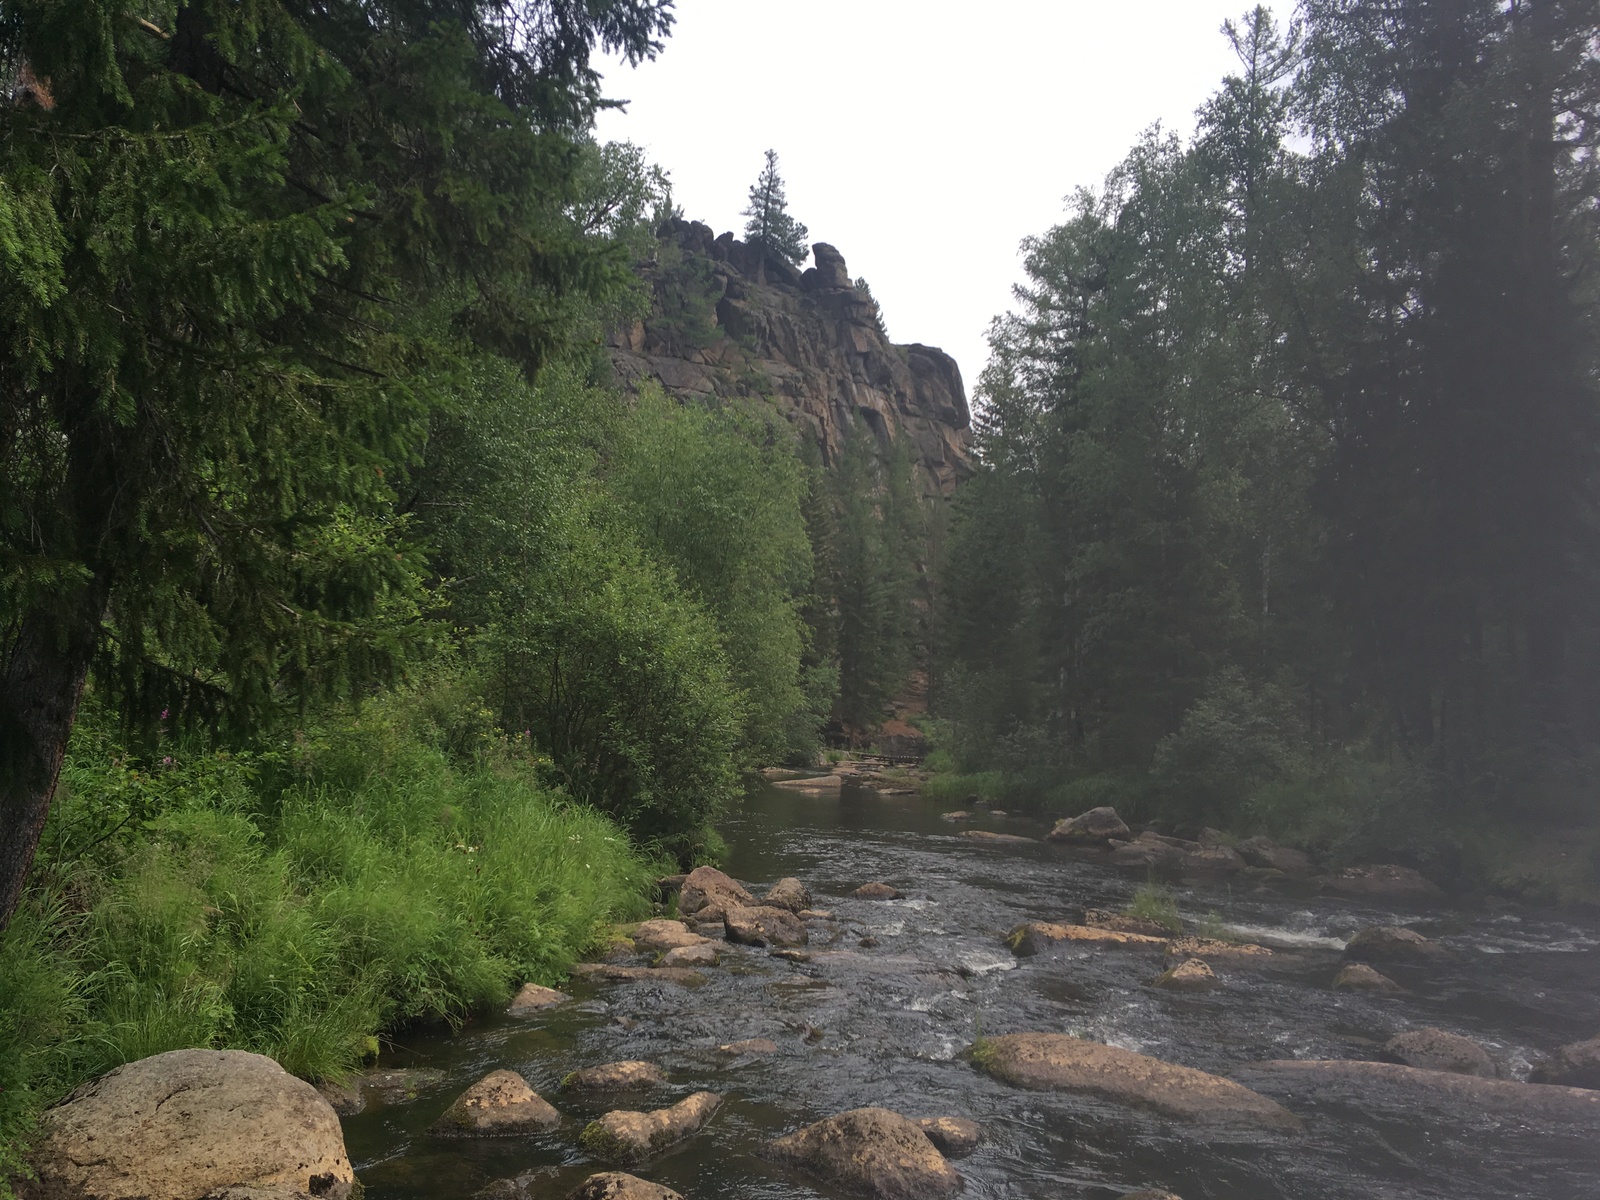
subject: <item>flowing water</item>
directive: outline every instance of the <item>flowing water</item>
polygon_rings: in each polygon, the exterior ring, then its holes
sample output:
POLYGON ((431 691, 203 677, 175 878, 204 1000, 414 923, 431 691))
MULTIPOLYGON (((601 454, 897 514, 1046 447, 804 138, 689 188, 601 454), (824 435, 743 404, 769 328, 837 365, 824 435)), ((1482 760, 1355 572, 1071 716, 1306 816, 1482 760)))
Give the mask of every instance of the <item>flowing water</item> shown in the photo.
MULTIPOLYGON (((810 963, 792 963, 734 945, 695 990, 651 982, 573 985, 577 1001, 528 1020, 501 1018, 404 1038, 383 1065, 439 1068, 445 1076, 410 1099, 345 1119, 347 1143, 370 1200, 462 1200, 492 1180, 530 1175, 532 1200, 561 1197, 598 1166, 576 1146, 581 1124, 611 1107, 657 1107, 698 1089, 722 1092, 726 1103, 702 1134, 636 1172, 698 1200, 795 1200, 837 1194, 761 1159, 763 1141, 844 1109, 876 1104, 914 1116, 961 1115, 981 1123, 986 1144, 958 1165, 971 1197, 1108 1200, 1145 1187, 1167 1188, 1188 1200, 1318 1200, 1326 1198, 1594 1200, 1600 1197, 1600 1131, 1446 1106, 1421 1108, 1357 1087, 1307 1097, 1276 1094, 1307 1123, 1303 1135, 1207 1131, 1083 1096, 1021 1091, 988 1078, 960 1057, 975 1035, 1030 1031, 1068 1032, 1245 1081, 1272 1094, 1246 1064, 1284 1058, 1371 1058, 1395 1032, 1430 1025, 1475 1037, 1513 1078, 1545 1049, 1600 1034, 1600 924, 1528 911, 1410 912, 1225 884, 1177 889, 1186 915, 1215 914, 1237 933, 1280 949, 1265 969, 1219 970, 1221 986, 1201 995, 1168 994, 1147 986, 1161 964, 1148 953, 1085 949, 1016 960, 1000 938, 1021 920, 1076 920, 1085 907, 1121 908, 1140 881, 1083 855, 1042 842, 986 844, 962 837, 927 800, 854 789, 818 796, 763 787, 726 826, 729 873, 758 889, 793 874, 838 918, 837 937, 813 924, 810 963), (424 1131, 457 1094, 489 1069, 514 1068, 567 1117, 550 1135, 474 1142, 436 1141, 424 1131), (1392 998, 1331 992, 1345 937, 1366 924, 1410 924, 1456 953, 1444 966, 1383 968, 1409 990, 1392 998), (576 1101, 556 1090, 565 1072, 625 1058, 660 1063, 676 1085, 670 1094, 576 1101), (779 1054, 728 1059, 716 1046, 748 1038, 771 1038, 779 1054), (907 898, 876 903, 845 898, 872 879, 893 882, 907 898)), ((983 816, 976 827, 1040 837, 1042 825, 983 816)))

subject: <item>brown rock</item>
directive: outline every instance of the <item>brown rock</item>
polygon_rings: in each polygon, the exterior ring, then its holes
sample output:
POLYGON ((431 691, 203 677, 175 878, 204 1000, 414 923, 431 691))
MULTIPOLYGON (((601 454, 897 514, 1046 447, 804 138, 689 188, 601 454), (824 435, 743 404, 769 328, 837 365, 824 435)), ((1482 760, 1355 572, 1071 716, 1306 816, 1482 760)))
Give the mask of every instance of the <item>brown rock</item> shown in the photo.
POLYGON ((775 1160, 804 1170, 830 1185, 865 1194, 880 1200, 935 1200, 956 1195, 964 1184, 918 1125, 899 1114, 880 1108, 862 1108, 841 1113, 769 1143, 768 1151, 775 1160))
POLYGON ((779 1046, 770 1039, 754 1038, 721 1045, 717 1048, 720 1053, 733 1056, 767 1056, 779 1053, 779 1046))
POLYGON ((1434 1028, 1424 1028, 1403 1033, 1391 1038, 1382 1048, 1380 1056, 1386 1061, 1417 1068, 1490 1078, 1495 1078, 1498 1073, 1487 1052, 1476 1042, 1469 1038, 1434 1028))
POLYGON ((812 896, 801 880, 790 877, 779 880, 761 900, 762 906, 786 909, 797 914, 809 909, 812 902, 812 896))
POLYGON ((572 998, 563 992, 533 983, 527 983, 519 990, 507 1009, 508 1016, 526 1016, 568 1001, 572 998))
POLYGON ((191 1049, 168 1052, 126 1064, 82 1086, 44 1115, 30 1161, 38 1177, 27 1193, 42 1200, 196 1200, 223 1189, 238 1188, 347 1200, 355 1183, 336 1113, 311 1085, 289 1075, 271 1058, 246 1052, 191 1049))
POLYGON ((941 814, 942 819, 948 822, 956 823, 967 821, 972 819, 972 814, 964 810, 956 810, 941 814))
POLYGON ((1103 845, 1111 839, 1131 840, 1131 832, 1112 807, 1097 807, 1075 817, 1059 821, 1048 835, 1049 840, 1084 845, 1103 845))
POLYGON ((720 954, 715 944, 708 939, 703 939, 697 944, 678 947, 666 952, 655 965, 659 969, 714 967, 720 963, 720 954))
POLYGON ((1325 1060, 1317 1061, 1274 1061, 1252 1064, 1238 1073, 1254 1085, 1294 1098, 1337 1097, 1359 1105, 1384 1096, 1387 1102, 1416 1111, 1419 1120, 1431 1111, 1457 1115, 1487 1113, 1511 1116, 1521 1119, 1575 1124, 1600 1134, 1600 1092, 1567 1087, 1491 1079, 1380 1062, 1325 1060))
POLYGON ((325 1080, 315 1085, 318 1092, 341 1117, 361 1114, 366 1108, 366 1098, 359 1088, 348 1083, 325 1080))
POLYGON ((604 982, 634 982, 643 981, 672 984, 685 987, 698 987, 706 982, 705 976, 690 968, 621 966, 610 964, 585 963, 575 965, 572 969, 574 975, 604 982))
POLYGON ((883 882, 871 882, 858 887, 851 895, 856 899, 879 900, 892 900, 904 898, 902 893, 897 889, 883 882))
POLYGON ((1165 1191, 1153 1189, 1146 1189, 1137 1192, 1124 1194, 1119 1200, 1183 1200, 1177 1194, 1165 1191))
POLYGON ((668 1146, 694 1135, 707 1123, 721 1103, 721 1096, 710 1092, 697 1092, 669 1108, 643 1112, 619 1110, 608 1113, 585 1127, 580 1138, 585 1149, 602 1159, 627 1163, 643 1161, 668 1146))
POLYGON ((683 1200, 682 1196, 670 1188, 620 1172, 605 1172, 591 1175, 576 1189, 567 1195, 566 1200, 683 1200))
POLYGON ((1336 990, 1362 991, 1393 995, 1401 993, 1405 990, 1392 980, 1366 965, 1359 963, 1352 963, 1344 966, 1333 979, 1331 986, 1336 990))
POLYGON ((1445 952, 1426 938, 1409 929, 1396 927, 1367 927, 1358 932, 1346 946, 1345 957, 1355 961, 1386 963, 1422 963, 1435 961, 1445 956, 1445 952))
POLYGON ((655 919, 641 923, 631 936, 636 949, 648 952, 664 952, 679 948, 704 944, 708 939, 691 932, 683 921, 669 919, 655 919))
POLYGON ((802 920, 831 922, 835 920, 835 915, 832 911, 822 910, 803 909, 798 914, 802 920))
POLYGON ((1242 858, 1252 867, 1281 871, 1290 876, 1299 876, 1311 873, 1314 868, 1310 858, 1302 851, 1277 845, 1264 837, 1255 837, 1240 843, 1237 849, 1242 858))
POLYGON ((523 1077, 511 1070, 497 1070, 487 1075, 461 1095, 431 1127, 434 1133, 443 1136, 493 1136, 522 1134, 555 1126, 560 1123, 560 1114, 532 1090, 523 1077))
POLYGON ((360 1090, 366 1103, 387 1104, 405 1103, 415 1099, 421 1090, 443 1083, 445 1079, 444 1071, 428 1068, 373 1068, 352 1078, 351 1085, 360 1090))
POLYGON ((1600 1036, 1592 1039, 1563 1046, 1535 1065, 1530 1077, 1534 1083, 1559 1085, 1588 1089, 1600 1089, 1600 1036))
POLYGON ((1201 874, 1232 874, 1244 870, 1247 864, 1237 851, 1222 845, 1210 845, 1184 854, 1180 865, 1185 872, 1201 874))
POLYGON ((1412 868, 1389 864, 1379 865, 1351 867, 1335 873, 1324 881, 1325 890, 1344 896, 1398 902, 1429 902, 1444 899, 1444 891, 1412 868))
POLYGON ((985 830, 963 830, 960 836, 977 841, 996 844, 1037 844, 1037 839, 1012 834, 1008 834, 985 830))
POLYGON ((1187 852, 1162 842, 1142 840, 1114 847, 1110 860, 1113 865, 1133 868, 1168 876, 1180 870, 1187 852))
POLYGON ((826 775, 774 781, 773 786, 789 790, 812 792, 832 791, 842 788, 843 778, 840 774, 826 775))
POLYGON ((1168 969, 1154 980, 1152 986, 1166 990, 1182 992, 1198 992, 1209 991, 1217 985, 1216 977, 1207 963, 1197 958, 1188 958, 1168 969))
POLYGON ((973 1061, 992 1076, 1022 1088, 1083 1093, 1124 1104, 1151 1109, 1180 1120, 1209 1125, 1242 1125, 1288 1130, 1299 1130, 1301 1121, 1279 1104, 1230 1080, 1121 1049, 1061 1034, 1025 1033, 984 1039, 973 1048, 973 1061))
POLYGON ((560 1087, 563 1091, 602 1091, 640 1089, 664 1086, 668 1081, 664 1071, 655 1064, 643 1061, 629 1060, 580 1069, 570 1073, 561 1080, 560 1087))
POLYGON ((1167 945, 1166 938, 1085 926, 1030 922, 1017 927, 1006 937, 1006 943, 1018 956, 1030 956, 1065 943, 1078 943, 1091 946, 1159 950, 1164 950, 1167 945))
POLYGON ((807 944, 808 935, 804 925, 794 913, 786 909, 761 906, 734 906, 726 911, 724 918, 727 941, 756 946, 798 946, 807 944))
POLYGON ((689 873, 682 884, 679 894, 679 911, 686 915, 694 914, 710 905, 716 905, 724 909, 733 905, 750 905, 755 903, 754 898, 745 888, 719 870, 702 866, 689 873))
POLYGON ((777 949, 770 952, 770 957, 776 958, 795 963, 802 964, 812 961, 812 954, 806 951, 795 949, 777 949))
POLYGON ((1273 956, 1273 951, 1263 946, 1247 943, 1236 943, 1198 937, 1181 937, 1172 940, 1165 951, 1169 957, 1193 958, 1242 964, 1261 961, 1273 956))
POLYGON ((1089 909, 1085 911, 1082 924, 1090 927, 1126 933, 1133 933, 1165 939, 1172 936, 1172 931, 1155 921, 1102 910, 1089 909))
POLYGON ((917 1126, 946 1158, 966 1158, 977 1149, 982 1139, 982 1131, 977 1123, 964 1117, 923 1117, 914 1122, 917 1126))

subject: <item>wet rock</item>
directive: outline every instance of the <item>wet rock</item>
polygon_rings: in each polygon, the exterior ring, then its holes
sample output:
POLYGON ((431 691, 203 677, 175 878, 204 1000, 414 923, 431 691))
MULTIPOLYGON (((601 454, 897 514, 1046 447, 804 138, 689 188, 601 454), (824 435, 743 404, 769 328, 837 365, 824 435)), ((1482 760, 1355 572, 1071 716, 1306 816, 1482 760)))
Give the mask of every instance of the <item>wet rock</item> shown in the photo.
POLYGON ((560 1114, 531 1088, 523 1077, 511 1070, 497 1070, 487 1075, 461 1095, 431 1127, 431 1131, 442 1136, 493 1136, 522 1134, 552 1127, 560 1123, 560 1114))
POLYGON ((703 944, 709 940, 691 931, 683 921, 667 919, 653 919, 640 924, 631 937, 636 948, 641 951, 662 953, 675 949, 703 944))
POLYGON ((348 1083, 325 1080, 315 1085, 317 1091, 340 1117, 358 1115, 366 1109, 366 1098, 359 1088, 348 1083))
POLYGON ((533 983, 527 983, 519 990, 507 1009, 507 1014, 511 1016, 527 1016, 571 1000, 570 996, 563 992, 533 983))
POLYGON ((1395 982, 1369 966, 1359 963, 1346 964, 1337 974, 1330 985, 1335 990, 1362 991, 1379 994, 1396 995, 1401 993, 1405 990, 1395 982))
POLYGON ((721 1096, 710 1092, 698 1092, 670 1107, 644 1112, 617 1110, 607 1114, 585 1127, 580 1138, 585 1149, 602 1159, 626 1163, 640 1162, 671 1145, 692 1136, 705 1126, 721 1103, 721 1096))
POLYGON ((666 1074, 658 1065, 643 1061, 631 1060, 611 1063, 577 1070, 570 1073, 561 1080, 560 1087, 563 1091, 603 1091, 641 1089, 663 1086, 668 1082, 666 1074))
POLYGON ((1183 1199, 1174 1193, 1159 1190, 1147 1189, 1132 1193, 1126 1193, 1119 1200, 1181 1200, 1183 1199))
POLYGON ((79 1088, 42 1118, 39 1138, 30 1157, 38 1178, 24 1194, 44 1200, 196 1200, 223 1189, 238 1188, 346 1200, 355 1182, 336 1113, 311 1085, 289 1075, 271 1058, 246 1052, 191 1049, 168 1052, 121 1066, 79 1088))
POLYGON ((789 790, 809 792, 821 792, 841 789, 844 781, 841 774, 827 775, 775 781, 772 786, 789 790))
POLYGON ((1187 873, 1220 875, 1237 873, 1245 869, 1247 863, 1234 849, 1222 845, 1203 845, 1200 849, 1184 853, 1180 866, 1187 873))
POLYGON ((1314 867, 1310 857, 1300 850, 1277 845, 1264 837, 1254 837, 1239 844, 1236 849, 1248 865, 1256 868, 1281 871, 1288 876, 1306 875, 1312 872, 1314 867))
POLYGON ((1476 1042, 1469 1038, 1434 1028, 1424 1028, 1403 1033, 1391 1038, 1382 1048, 1380 1055, 1385 1061, 1423 1069, 1490 1078, 1495 1078, 1498 1073, 1488 1053, 1476 1042))
POLYGON ((867 949, 877 948, 881 944, 878 938, 868 935, 859 939, 857 944, 860 948, 867 949))
POLYGON ((917 1124, 899 1114, 880 1108, 863 1108, 843 1112, 769 1143, 768 1152, 776 1161, 802 1169, 828 1184, 883 1200, 930 1200, 957 1195, 964 1183, 917 1124))
POLYGON ((1166 990, 1181 992, 1197 992, 1210 991, 1219 981, 1207 963, 1197 958, 1188 958, 1171 967, 1151 982, 1152 986, 1166 990))
POLYGON ((1405 1111, 1409 1120, 1420 1120, 1438 1115, 1457 1118, 1486 1113, 1539 1121, 1576 1125, 1600 1133, 1600 1092, 1568 1087, 1490 1079, 1388 1063, 1338 1060, 1259 1062, 1237 1072, 1242 1080, 1291 1100, 1332 1100, 1368 1110, 1385 1109, 1405 1111))
POLYGON ((1323 884, 1325 890, 1347 897, 1395 902, 1432 902, 1445 898, 1442 889, 1412 868, 1389 864, 1345 868, 1329 876, 1323 884))
POLYGON ((886 883, 880 882, 872 882, 860 886, 851 893, 852 897, 859 899, 874 900, 894 900, 903 898, 902 892, 886 883))
POLYGON ((1126 933, 1133 933, 1165 939, 1172 936, 1172 931, 1155 921, 1119 913, 1091 909, 1085 911, 1082 924, 1090 927, 1126 933))
POLYGON ((779 1047, 774 1041, 764 1038, 754 1038, 721 1045, 717 1047, 719 1053, 734 1056, 769 1056, 779 1053, 779 1047))
POLYGON ((682 1195, 667 1187, 620 1172, 605 1172, 591 1175, 576 1189, 567 1195, 566 1200, 683 1200, 682 1195))
POLYGON ((770 952, 769 956, 794 963, 803 964, 811 961, 812 955, 806 951, 794 949, 777 949, 770 952))
POLYGON ((1169 957, 1196 958, 1210 962, 1218 961, 1241 965, 1264 960, 1273 957, 1273 951, 1266 947, 1249 943, 1237 943, 1192 936, 1172 939, 1165 950, 1169 957))
POLYGON ((1018 835, 1001 833, 985 830, 963 830, 960 836, 976 841, 997 844, 1037 844, 1037 839, 1018 835))
POLYGON ((797 915, 803 920, 831 922, 835 920, 835 915, 832 911, 808 909, 801 910, 797 915))
POLYGON ((446 1079, 443 1070, 428 1068, 373 1068, 352 1078, 351 1085, 360 1090, 367 1103, 388 1104, 404 1103, 415 1099, 421 1090, 440 1084, 446 1079))
POLYGON ((1163 842, 1141 840, 1116 847, 1112 852, 1110 860, 1113 865, 1134 868, 1163 875, 1175 873, 1180 870, 1187 852, 1163 842))
POLYGON ((1399 927, 1368 927, 1359 931, 1348 943, 1345 950, 1345 957, 1355 961, 1383 963, 1424 963, 1444 958, 1445 952, 1431 941, 1412 930, 1399 927))
POLYGON ((1111 839, 1131 840, 1131 832, 1112 807, 1097 807, 1075 817, 1059 821, 1047 836, 1049 840, 1084 845, 1103 845, 1111 839))
POLYGON ((957 823, 967 821, 972 819, 972 814, 964 810, 957 810, 941 814, 942 819, 948 822, 957 823))
POLYGON ((1535 1084, 1549 1084, 1588 1089, 1600 1089, 1600 1036, 1592 1039, 1563 1046, 1535 1065, 1530 1077, 1535 1084))
POLYGON ((755 903, 754 897, 741 885, 719 870, 703 866, 697 868, 686 876, 679 893, 679 912, 686 915, 695 914, 708 907, 714 905, 724 910, 733 905, 751 905, 755 903))
POLYGON ((1057 924, 1041 922, 1028 922, 1013 929, 1005 940, 1007 945, 1019 956, 1030 956, 1067 943, 1077 943, 1089 946, 1164 950, 1167 944, 1167 938, 1086 926, 1057 924))
POLYGON ((573 966, 573 975, 604 982, 632 982, 645 981, 672 984, 685 987, 698 987, 706 982, 705 976, 690 968, 620 966, 612 964, 584 963, 573 966))
POLYGON ((798 914, 810 908, 812 901, 811 893, 800 880, 790 877, 779 880, 762 899, 762 906, 785 909, 798 914))
POLYGON ((680 892, 682 887, 688 876, 682 873, 656 878, 655 885, 658 892, 664 896, 674 895, 680 892))
POLYGON ((980 1126, 973 1121, 963 1117, 923 1117, 913 1122, 946 1158, 963 1158, 973 1153, 981 1143, 982 1133, 980 1126))
POLYGON ((1274 1101, 1232 1081, 1125 1050, 1061 1034, 1025 1033, 984 1039, 973 1048, 973 1061, 982 1069, 1005 1082, 1029 1089, 1075 1092, 1133 1106, 1152 1109, 1172 1118, 1207 1125, 1238 1125, 1287 1130, 1299 1130, 1300 1120, 1274 1101))
POLYGON ((762 906, 734 906, 726 911, 724 918, 727 941, 756 946, 798 946, 807 944, 808 935, 804 925, 794 913, 785 909, 762 906))
POLYGON ((697 944, 678 947, 667 951, 656 965, 658 969, 713 967, 720 963, 720 954, 715 944, 708 939, 703 939, 697 944))

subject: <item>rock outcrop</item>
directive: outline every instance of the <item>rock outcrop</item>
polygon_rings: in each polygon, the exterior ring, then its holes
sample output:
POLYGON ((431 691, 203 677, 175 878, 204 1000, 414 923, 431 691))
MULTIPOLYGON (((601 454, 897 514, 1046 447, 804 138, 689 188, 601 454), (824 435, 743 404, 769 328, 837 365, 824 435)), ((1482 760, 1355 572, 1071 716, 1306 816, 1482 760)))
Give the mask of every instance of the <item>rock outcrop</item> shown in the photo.
POLYGON ((882 1108, 870 1107, 843 1112, 776 1140, 767 1149, 773 1159, 799 1168, 832 1185, 883 1200, 936 1200, 957 1195, 964 1183, 918 1124, 899 1114, 882 1108))
POLYGON ((629 386, 652 380, 681 400, 703 403, 742 397, 769 397, 821 450, 826 463, 838 462, 850 422, 861 419, 881 442, 906 442, 927 495, 949 495, 972 471, 968 450, 970 414, 959 367, 945 352, 919 344, 890 344, 872 298, 854 286, 841 254, 825 242, 812 247, 816 266, 803 273, 726 233, 718 237, 704 224, 674 219, 662 232, 662 253, 643 272, 653 291, 652 313, 610 337, 609 354, 616 377, 629 386))
POLYGON ((124 1065, 77 1089, 65 1102, 46 1113, 31 1161, 38 1178, 24 1193, 39 1200, 198 1200, 233 1188, 257 1194, 300 1195, 326 1200, 347 1200, 355 1182, 336 1113, 311 1085, 290 1075, 270 1058, 247 1052, 192 1049, 164 1053, 124 1065))

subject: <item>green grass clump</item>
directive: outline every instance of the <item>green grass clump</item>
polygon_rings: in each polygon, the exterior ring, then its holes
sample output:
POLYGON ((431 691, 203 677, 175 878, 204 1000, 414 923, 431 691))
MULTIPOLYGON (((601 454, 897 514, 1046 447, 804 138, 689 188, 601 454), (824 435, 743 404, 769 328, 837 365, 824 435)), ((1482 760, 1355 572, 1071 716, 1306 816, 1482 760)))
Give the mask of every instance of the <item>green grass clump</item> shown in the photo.
POLYGON ((1129 904, 1124 911, 1129 916, 1155 923, 1173 932, 1181 932, 1183 926, 1176 899, 1171 889, 1154 884, 1145 884, 1137 888, 1129 904))

